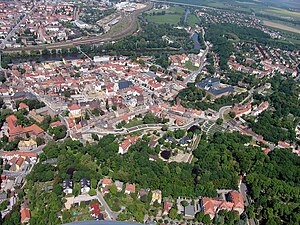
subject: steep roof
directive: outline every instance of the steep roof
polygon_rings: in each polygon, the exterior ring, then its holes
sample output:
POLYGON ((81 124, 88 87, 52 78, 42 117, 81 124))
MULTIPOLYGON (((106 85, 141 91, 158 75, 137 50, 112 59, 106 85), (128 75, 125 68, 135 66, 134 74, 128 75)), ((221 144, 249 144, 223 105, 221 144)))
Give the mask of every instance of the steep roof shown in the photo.
POLYGON ((77 104, 73 104, 69 106, 69 110, 77 110, 81 109, 77 104))
POLYGON ((229 193, 229 194, 231 198, 233 204, 234 204, 233 208, 236 209, 234 208, 239 208, 244 209, 244 202, 242 194, 238 192, 234 191, 232 192, 229 193))
POLYGON ((27 219, 30 219, 30 210, 26 208, 22 208, 24 209, 21 209, 20 214, 21 212, 21 221, 23 221, 27 219))

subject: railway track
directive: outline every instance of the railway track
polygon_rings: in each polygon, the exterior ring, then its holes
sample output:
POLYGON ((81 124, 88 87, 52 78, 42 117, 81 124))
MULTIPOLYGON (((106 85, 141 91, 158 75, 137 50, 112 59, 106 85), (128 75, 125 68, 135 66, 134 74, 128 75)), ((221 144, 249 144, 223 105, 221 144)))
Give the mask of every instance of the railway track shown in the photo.
POLYGON ((81 45, 88 44, 96 44, 104 42, 116 41, 121 39, 136 32, 138 28, 138 22, 137 24, 138 15, 143 12, 150 10, 153 6, 153 3, 147 3, 147 6, 144 8, 136 11, 128 16, 128 27, 124 29, 122 29, 118 32, 110 34, 108 33, 104 34, 100 36, 92 37, 82 37, 81 39, 77 40, 71 40, 63 42, 47 44, 44 44, 32 46, 28 46, 17 48, 7 48, 2 51, 5 53, 10 53, 26 51, 41 51, 45 49, 51 50, 52 49, 59 49, 76 47, 81 45))

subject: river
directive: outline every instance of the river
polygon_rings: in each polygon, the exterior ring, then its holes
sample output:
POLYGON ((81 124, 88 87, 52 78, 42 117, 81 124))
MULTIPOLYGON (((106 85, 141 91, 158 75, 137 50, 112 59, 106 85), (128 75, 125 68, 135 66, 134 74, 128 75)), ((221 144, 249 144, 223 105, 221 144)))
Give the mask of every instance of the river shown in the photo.
POLYGON ((192 38, 194 42, 194 50, 200 50, 201 48, 199 41, 199 34, 195 32, 192 36, 192 38))

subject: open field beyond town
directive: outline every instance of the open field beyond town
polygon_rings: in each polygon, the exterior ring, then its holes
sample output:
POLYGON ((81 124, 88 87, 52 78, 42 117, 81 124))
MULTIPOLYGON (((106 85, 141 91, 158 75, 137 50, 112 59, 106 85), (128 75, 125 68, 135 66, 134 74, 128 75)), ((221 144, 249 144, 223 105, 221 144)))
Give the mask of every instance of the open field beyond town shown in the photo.
POLYGON ((276 28, 283 30, 284 30, 300 34, 300 29, 298 29, 291 27, 278 23, 273 22, 265 20, 263 21, 264 25, 276 28))

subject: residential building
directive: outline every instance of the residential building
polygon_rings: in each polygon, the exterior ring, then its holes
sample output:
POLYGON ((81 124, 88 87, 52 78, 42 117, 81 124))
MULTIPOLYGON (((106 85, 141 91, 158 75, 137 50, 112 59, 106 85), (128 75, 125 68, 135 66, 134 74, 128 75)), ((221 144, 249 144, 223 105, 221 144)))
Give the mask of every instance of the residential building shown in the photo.
POLYGON ((21 140, 18 145, 18 149, 22 151, 30 151, 37 148, 37 142, 32 139, 28 139, 30 140, 25 141, 27 140, 21 140))
POLYGON ((160 204, 162 203, 162 192, 159 190, 153 190, 152 193, 152 198, 151 203, 154 204, 152 203, 156 202, 160 204))
POLYGON ((130 194, 135 193, 135 184, 129 184, 127 183, 125 188, 125 192, 123 193, 127 194, 130 194))
POLYGON ((136 142, 139 138, 137 136, 133 137, 132 137, 128 135, 124 141, 120 144, 119 149, 119 154, 123 154, 127 153, 128 150, 130 146, 136 142))
POLYGON ((82 116, 82 112, 80 107, 76 104, 73 104, 68 107, 69 113, 69 117, 74 118, 80 118, 82 116))
POLYGON ((96 202, 92 203, 90 206, 91 216, 97 218, 98 218, 99 214, 101 213, 99 204, 96 202))
POLYGON ((112 179, 110 178, 103 178, 101 182, 102 188, 106 188, 104 187, 108 186, 112 184, 112 179))
POLYGON ((63 192, 66 194, 72 194, 73 190, 73 181, 68 179, 67 179, 63 181, 63 192))
POLYGON ((173 205, 173 203, 169 201, 165 200, 163 206, 163 215, 168 215, 170 210, 171 210, 171 209, 173 205))
POLYGON ((137 195, 138 199, 143 199, 147 198, 150 191, 150 189, 140 189, 138 192, 138 197, 137 195))
POLYGON ((80 184, 81 192, 82 194, 86 194, 90 191, 91 187, 91 183, 90 179, 84 178, 80 180, 80 184))
POLYGON ((120 192, 122 192, 123 188, 123 182, 117 180, 116 179, 115 184, 117 188, 117 191, 120 192))
POLYGON ((31 219, 30 210, 27 208, 23 208, 20 210, 21 216, 21 222, 22 224, 26 224, 29 223, 30 217, 31 219))

